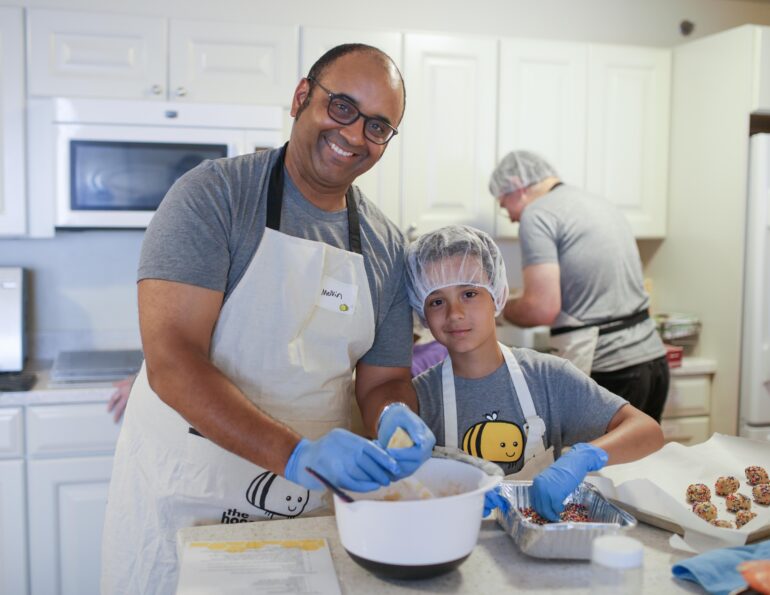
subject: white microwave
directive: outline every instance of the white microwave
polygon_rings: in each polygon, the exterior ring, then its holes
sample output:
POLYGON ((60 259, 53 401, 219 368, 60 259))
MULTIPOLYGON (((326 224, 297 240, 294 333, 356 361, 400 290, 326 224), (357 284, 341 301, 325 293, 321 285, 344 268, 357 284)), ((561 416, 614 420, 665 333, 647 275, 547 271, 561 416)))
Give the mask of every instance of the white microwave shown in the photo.
POLYGON ((51 236, 54 229, 123 228, 145 228, 173 181, 204 160, 238 155, 280 145, 282 141, 282 108, 268 106, 165 103, 160 102, 58 98, 34 98, 28 103, 29 149, 30 236, 51 236))

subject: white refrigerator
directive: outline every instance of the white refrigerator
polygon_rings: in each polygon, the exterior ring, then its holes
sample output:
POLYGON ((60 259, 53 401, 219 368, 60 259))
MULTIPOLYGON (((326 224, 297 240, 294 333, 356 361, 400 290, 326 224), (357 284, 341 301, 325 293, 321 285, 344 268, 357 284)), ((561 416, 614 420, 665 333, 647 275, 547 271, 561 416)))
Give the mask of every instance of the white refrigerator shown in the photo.
POLYGON ((739 435, 760 440, 770 440, 770 134, 754 134, 750 139, 750 161, 746 233, 746 255, 744 277, 744 292, 741 367, 739 435))

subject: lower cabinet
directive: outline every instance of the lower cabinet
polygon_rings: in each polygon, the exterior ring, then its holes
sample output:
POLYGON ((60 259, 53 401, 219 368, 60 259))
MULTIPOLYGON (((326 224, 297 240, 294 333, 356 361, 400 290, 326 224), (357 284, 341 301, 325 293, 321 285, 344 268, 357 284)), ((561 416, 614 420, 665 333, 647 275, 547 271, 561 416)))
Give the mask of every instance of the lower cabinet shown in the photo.
POLYGON ((23 460, 0 460, 0 593, 11 595, 22 595, 27 592, 28 587, 26 530, 24 464, 23 460))
POLYGON ((30 557, 31 595, 44 595, 56 593, 60 595, 99 595, 99 585, 102 531, 112 464, 111 456, 28 461, 29 514, 29 533, 30 551, 34 553, 30 557))
POLYGON ((707 441, 711 436, 710 411, 712 377, 716 367, 715 361, 698 358, 684 358, 681 367, 672 369, 670 387, 662 417, 661 425, 665 442, 678 442, 687 446, 707 441))

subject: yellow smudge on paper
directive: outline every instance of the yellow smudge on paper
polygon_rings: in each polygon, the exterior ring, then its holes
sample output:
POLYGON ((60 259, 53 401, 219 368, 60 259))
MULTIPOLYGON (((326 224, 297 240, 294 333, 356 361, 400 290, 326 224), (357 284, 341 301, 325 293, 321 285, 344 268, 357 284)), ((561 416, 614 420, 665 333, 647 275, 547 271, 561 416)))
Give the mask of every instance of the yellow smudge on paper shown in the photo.
POLYGON ((324 547, 324 539, 306 539, 304 540, 270 540, 248 541, 225 541, 215 542, 211 541, 197 542, 191 542, 188 547, 195 548, 205 548, 214 551, 222 551, 228 553, 242 553, 248 550, 256 549, 260 549, 267 546, 279 546, 289 549, 300 549, 306 551, 315 551, 324 547))

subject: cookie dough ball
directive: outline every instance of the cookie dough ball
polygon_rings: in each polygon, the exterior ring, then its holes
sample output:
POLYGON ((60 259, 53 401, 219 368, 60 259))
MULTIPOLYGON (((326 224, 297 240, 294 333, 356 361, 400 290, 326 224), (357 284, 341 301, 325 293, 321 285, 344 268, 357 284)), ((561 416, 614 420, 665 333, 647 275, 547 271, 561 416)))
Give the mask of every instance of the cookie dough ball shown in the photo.
POLYGON ((770 505, 770 483, 763 483, 753 487, 752 493, 755 502, 762 505, 770 505))
POLYGON ((699 483, 688 485, 686 496, 689 503, 701 502, 706 502, 710 500, 711 496, 710 489, 705 484, 699 483))
POLYGON ((705 520, 710 522, 717 518, 717 509, 715 505, 709 502, 696 502, 693 506, 693 511, 696 515, 705 520))
POLYGON ((736 513, 736 517, 735 522, 737 527, 739 528, 743 526, 749 522, 757 516, 757 513, 746 510, 741 510, 736 513))
POLYGON ((740 510, 747 510, 751 508, 751 500, 743 494, 736 493, 734 494, 729 494, 725 500, 727 510, 731 512, 736 512, 740 510))
POLYGON ((739 480, 733 476, 720 476, 715 483, 715 493, 720 496, 725 496, 737 492, 740 485, 739 480))
POLYGON ((745 470, 747 481, 752 486, 764 483, 770 481, 767 471, 763 467, 757 466, 748 466, 745 470))
POLYGON ((735 527, 731 521, 727 520, 724 520, 717 519, 710 521, 711 524, 718 527, 725 528, 729 528, 731 529, 736 528, 735 527))

